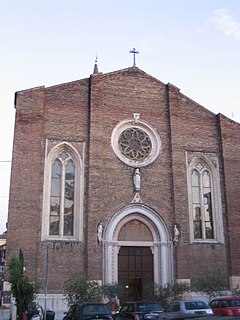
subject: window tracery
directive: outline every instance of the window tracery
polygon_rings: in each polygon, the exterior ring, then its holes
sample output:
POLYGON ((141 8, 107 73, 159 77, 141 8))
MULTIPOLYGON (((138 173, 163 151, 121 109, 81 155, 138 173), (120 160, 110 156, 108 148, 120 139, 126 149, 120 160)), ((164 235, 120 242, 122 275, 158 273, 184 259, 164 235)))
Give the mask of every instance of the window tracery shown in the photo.
POLYGON ((50 204, 50 214, 49 231, 49 235, 53 235, 66 236, 66 235, 73 236, 74 209, 74 205, 75 173, 75 166, 73 161, 68 154, 64 153, 64 158, 62 153, 59 157, 55 159, 52 165, 51 187, 50 204))
POLYGON ((42 240, 49 240, 53 239, 58 240, 82 240, 83 220, 83 168, 81 158, 76 149, 72 147, 69 143, 61 143, 50 149, 46 160, 45 169, 43 208, 42 240))
POLYGON ((147 133, 137 128, 128 128, 122 132, 119 138, 119 147, 122 153, 128 158, 134 160, 140 160, 144 159, 150 154, 152 147, 151 140, 147 133))
POLYGON ((190 233, 190 242, 211 243, 215 242, 218 243, 224 243, 223 225, 221 204, 220 183, 218 164, 217 156, 213 152, 212 154, 208 153, 190 151, 187 152, 188 174, 189 211, 190 233))
POLYGON ((144 121, 140 120, 140 114, 134 113, 133 115, 134 119, 124 120, 118 123, 115 127, 112 132, 111 139, 111 143, 113 150, 118 158, 123 162, 129 166, 137 168, 143 167, 147 166, 153 162, 157 159, 161 151, 162 147, 161 141, 159 135, 155 129, 144 121))
POLYGON ((210 174, 208 170, 200 163, 199 163, 192 172, 192 182, 191 186, 192 190, 192 203, 193 219, 194 235, 194 239, 214 239, 213 221, 212 210, 212 200, 211 179, 210 174))

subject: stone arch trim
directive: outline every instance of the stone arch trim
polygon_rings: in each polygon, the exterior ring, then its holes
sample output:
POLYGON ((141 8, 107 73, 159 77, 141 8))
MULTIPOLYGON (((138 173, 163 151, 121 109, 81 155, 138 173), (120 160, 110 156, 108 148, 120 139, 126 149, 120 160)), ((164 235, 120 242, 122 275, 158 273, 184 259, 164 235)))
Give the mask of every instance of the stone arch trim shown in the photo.
POLYGON ((109 220, 104 229, 103 242, 104 265, 103 267, 104 273, 103 275, 104 283, 114 283, 118 281, 118 252, 121 246, 148 246, 152 249, 154 264, 154 282, 161 285, 173 282, 174 275, 173 270, 173 246, 171 233, 170 233, 166 224, 162 218, 161 215, 151 208, 142 204, 131 204, 118 210, 109 220), (118 241, 118 235, 121 228, 124 224, 134 219, 138 220, 146 224, 152 234, 153 241, 143 242, 121 242, 118 241))
POLYGON ((146 220, 146 218, 142 215, 132 213, 134 214, 130 214, 120 221, 117 226, 115 230, 114 237, 114 241, 118 241, 119 243, 119 234, 123 226, 127 224, 129 222, 135 220, 142 222, 143 224, 147 226, 151 234, 153 241, 155 242, 159 241, 158 240, 156 235, 157 233, 155 229, 154 231, 155 227, 151 222, 152 221, 146 220))
POLYGON ((190 236, 190 242, 193 243, 199 242, 202 243, 208 243, 210 244, 215 243, 219 243, 224 244, 223 218, 222 213, 220 179, 219 166, 218 157, 216 153, 206 153, 198 151, 186 151, 187 165, 188 192, 189 212, 190 236), (191 200, 192 196, 191 195, 191 175, 192 171, 199 161, 200 162, 203 163, 209 171, 210 175, 212 190, 212 195, 213 217, 213 222, 215 233, 215 239, 206 240, 194 240, 192 221, 192 217, 191 208, 192 205, 191 200))
POLYGON ((111 142, 112 148, 117 157, 123 162, 127 165, 135 168, 144 167, 150 164, 156 160, 160 154, 162 149, 162 145, 160 137, 158 133, 152 126, 145 122, 139 119, 140 114, 133 114, 138 117, 133 119, 124 120, 118 123, 112 132, 111 138, 111 142), (133 129, 137 131, 140 130, 148 137, 151 142, 151 146, 149 154, 145 157, 141 159, 132 159, 127 157, 122 151, 119 145, 119 139, 124 131, 129 130, 133 129))
POLYGON ((84 156, 85 144, 81 142, 76 142, 60 141, 53 139, 46 139, 45 154, 44 182, 43 194, 42 217, 41 241, 47 240, 62 241, 83 241, 83 209, 84 187, 84 156), (74 198, 75 200, 74 205, 75 209, 74 214, 74 235, 61 237, 57 236, 55 237, 49 236, 48 230, 49 228, 49 207, 51 184, 51 169, 52 163, 56 156, 63 151, 68 152, 71 156, 74 162, 76 170, 75 178, 76 182, 74 198))

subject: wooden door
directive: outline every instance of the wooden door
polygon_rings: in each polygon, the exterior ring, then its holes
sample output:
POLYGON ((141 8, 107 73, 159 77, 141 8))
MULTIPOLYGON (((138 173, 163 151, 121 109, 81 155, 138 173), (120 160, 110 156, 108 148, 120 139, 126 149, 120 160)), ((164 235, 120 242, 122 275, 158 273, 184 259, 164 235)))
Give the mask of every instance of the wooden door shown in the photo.
POLYGON ((141 300, 143 297, 143 293, 144 287, 148 284, 153 282, 153 256, 150 247, 131 247, 125 246, 120 249, 118 257, 118 283, 122 288, 123 292, 120 297, 121 303, 132 300, 141 300))

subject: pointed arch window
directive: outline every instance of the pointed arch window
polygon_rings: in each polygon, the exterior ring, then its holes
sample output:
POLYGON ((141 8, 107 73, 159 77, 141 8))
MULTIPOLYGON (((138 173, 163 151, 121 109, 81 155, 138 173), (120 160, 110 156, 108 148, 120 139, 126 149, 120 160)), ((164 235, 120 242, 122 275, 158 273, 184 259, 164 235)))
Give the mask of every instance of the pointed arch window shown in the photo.
POLYGON ((212 210, 213 210, 212 205, 212 196, 211 179, 210 172, 199 162, 192 172, 191 178, 192 200, 193 225, 194 235, 194 239, 214 239, 213 219, 212 210))
POLYGON ((220 176, 217 155, 213 153, 193 152, 190 151, 187 153, 189 166, 188 167, 188 184, 189 206, 190 239, 190 242, 199 243, 224 243, 222 208, 220 185, 220 176))
POLYGON ((62 152, 59 157, 55 159, 52 165, 51 185, 50 204, 49 235, 73 236, 74 210, 74 200, 75 178, 75 166, 73 161, 70 156, 66 152, 62 152))
POLYGON ((83 228, 83 197, 84 193, 83 188, 83 168, 81 158, 78 153, 67 144, 61 144, 51 150, 46 160, 45 179, 44 187, 43 208, 42 236, 42 240, 50 239, 67 240, 82 240, 83 228))

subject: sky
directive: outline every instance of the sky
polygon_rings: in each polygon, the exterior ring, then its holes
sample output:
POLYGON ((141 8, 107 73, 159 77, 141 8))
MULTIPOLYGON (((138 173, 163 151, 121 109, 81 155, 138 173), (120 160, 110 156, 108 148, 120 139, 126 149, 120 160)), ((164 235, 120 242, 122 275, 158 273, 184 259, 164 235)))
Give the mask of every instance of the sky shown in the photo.
POLYGON ((6 230, 15 114, 14 101, 15 92, 43 85, 47 87, 89 77, 92 73, 96 56, 98 57, 98 67, 100 72, 106 73, 130 67, 133 63, 133 56, 128 52, 135 47, 139 53, 136 57, 136 65, 145 72, 165 83, 171 83, 178 87, 182 93, 216 114, 220 113, 240 123, 240 0, 97 0, 0 0, 0 166, 0 234, 6 230))

